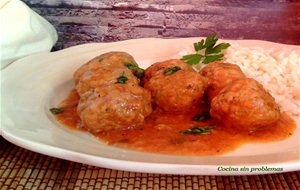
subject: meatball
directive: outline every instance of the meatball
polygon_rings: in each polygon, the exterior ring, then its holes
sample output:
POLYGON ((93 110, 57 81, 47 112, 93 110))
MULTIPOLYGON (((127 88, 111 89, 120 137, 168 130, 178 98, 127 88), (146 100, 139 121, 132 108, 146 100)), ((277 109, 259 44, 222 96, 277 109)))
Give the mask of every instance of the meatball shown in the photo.
POLYGON ((135 126, 141 124, 148 115, 152 112, 151 101, 151 95, 149 91, 138 86, 131 84, 113 84, 109 85, 101 86, 101 88, 96 88, 93 90, 89 91, 82 95, 78 106, 77 111, 83 123, 87 128, 90 132, 96 132, 105 131, 118 128, 125 128, 131 126, 135 126))
POLYGON ((279 120, 280 115, 280 111, 278 106, 275 102, 274 98, 263 88, 263 86, 253 79, 247 78, 242 78, 236 80, 224 87, 216 97, 212 100, 211 105, 210 113, 211 117, 217 120, 222 123, 226 126, 237 128, 241 130, 250 132, 254 131, 263 127, 269 126, 275 123, 279 120))
POLYGON ((238 65, 222 62, 223 61, 218 61, 209 64, 200 71, 201 75, 207 78, 208 82, 208 86, 206 94, 207 98, 207 99, 210 103, 212 100, 222 89, 224 87, 228 84, 237 79, 245 77, 244 73, 241 70, 238 65))
POLYGON ((77 84, 80 79, 85 72, 94 72, 94 71, 99 69, 100 68, 121 68, 128 69, 124 64, 125 62, 130 63, 137 66, 137 64, 132 56, 127 53, 123 52, 109 52, 96 57, 91 60, 87 63, 81 66, 74 74, 75 85, 76 84, 77 84))
POLYGON ((89 70, 84 73, 81 76, 78 80, 76 85, 75 86, 76 89, 79 94, 83 94, 88 91, 97 87, 99 87, 102 85, 107 85, 117 83, 117 79, 121 76, 123 76, 127 78, 128 79, 125 83, 130 83, 138 85, 139 84, 139 80, 135 77, 129 69, 121 68, 120 68, 103 67, 93 71, 89 70))
POLYGON ((180 67, 182 69, 192 68, 189 66, 184 62, 178 59, 173 59, 171 60, 164 61, 162 62, 158 62, 153 64, 144 71, 144 76, 142 82, 144 84, 148 82, 150 78, 151 78, 155 75, 165 71, 165 69, 170 68, 176 66, 180 67))
POLYGON ((202 101, 204 92, 207 85, 206 79, 192 69, 187 69, 183 70, 180 70, 172 74, 167 75, 163 72, 155 75, 148 80, 143 86, 151 91, 152 98, 154 103, 159 107, 166 111, 170 111, 183 112, 187 111, 192 108, 200 105, 202 101))

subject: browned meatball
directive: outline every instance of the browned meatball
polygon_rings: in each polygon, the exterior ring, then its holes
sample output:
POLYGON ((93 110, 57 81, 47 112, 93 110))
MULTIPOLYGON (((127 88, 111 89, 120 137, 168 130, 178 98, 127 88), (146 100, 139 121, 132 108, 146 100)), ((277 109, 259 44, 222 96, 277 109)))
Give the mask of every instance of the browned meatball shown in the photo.
POLYGON ((88 92, 81 97, 79 104, 77 108, 77 111, 83 123, 87 128, 89 130, 93 132, 106 131, 112 129, 121 128, 125 128, 131 126, 135 126, 141 124, 148 115, 152 112, 151 101, 151 95, 149 91, 138 86, 131 84, 112 84, 110 85, 101 86, 101 88, 96 88, 88 92))
POLYGON ((74 75, 75 84, 77 84, 82 76, 86 72, 94 72, 94 71, 99 69, 100 68, 121 68, 128 69, 124 64, 125 62, 130 63, 137 66, 137 64, 132 56, 125 52, 109 52, 96 57, 91 60, 87 63, 81 66, 74 74, 74 75))
MULTIPOLYGON (((180 70, 174 73, 169 75, 164 72, 169 68, 166 65, 164 71, 156 74, 149 79, 144 85, 145 88, 150 90, 152 95, 153 101, 156 105, 166 111, 172 111, 183 112, 187 111, 192 108, 198 106, 202 101, 204 92, 207 85, 206 79, 192 69, 186 69, 180 70)), ((173 66, 171 63, 171 67, 173 66)))
POLYGON ((208 82, 208 86, 206 94, 207 96, 208 101, 211 102, 214 97, 221 91, 223 87, 235 80, 246 76, 244 74, 241 70, 238 65, 223 62, 219 61, 217 61, 209 64, 200 71, 200 74, 207 78, 208 82))
POLYGON ((275 123, 279 120, 280 115, 280 111, 278 106, 275 102, 274 98, 263 88, 263 86, 253 79, 246 78, 242 78, 236 80, 224 87, 216 97, 212 100, 210 113, 212 117, 224 124, 225 126, 234 127, 244 131, 248 131, 251 132, 263 127, 271 125, 275 123))
POLYGON ((143 84, 147 83, 151 77, 152 78, 155 75, 161 73, 162 73, 166 70, 164 69, 170 68, 176 66, 180 67, 182 69, 186 69, 191 67, 186 64, 186 63, 178 59, 174 59, 170 60, 159 62, 153 64, 144 71, 143 84))
POLYGON ((128 79, 125 83, 130 83, 138 85, 139 84, 139 80, 135 77, 129 69, 114 67, 116 68, 107 67, 103 67, 93 71, 89 70, 84 73, 81 76, 78 80, 77 85, 76 83, 75 87, 77 91, 80 95, 83 94, 88 91, 97 87, 99 87, 102 85, 107 85, 117 83, 117 81, 120 76, 124 76, 128 79))

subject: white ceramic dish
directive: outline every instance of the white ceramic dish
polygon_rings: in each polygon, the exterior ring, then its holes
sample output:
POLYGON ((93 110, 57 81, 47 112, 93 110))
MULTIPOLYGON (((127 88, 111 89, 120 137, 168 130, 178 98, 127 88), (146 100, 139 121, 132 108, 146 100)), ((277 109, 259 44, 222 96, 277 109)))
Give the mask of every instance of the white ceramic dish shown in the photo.
MULTIPOLYGON (((230 153, 220 156, 176 156, 155 154, 128 150, 105 145, 87 133, 69 130, 58 123, 49 112, 49 108, 54 107, 65 97, 73 86, 72 75, 77 68, 95 56, 110 51, 125 51, 133 55, 141 66, 145 67, 156 61, 168 59, 182 48, 192 44, 200 38, 186 38, 184 39, 141 39, 110 43, 100 43, 88 44, 72 47, 58 52, 33 55, 17 61, 2 71, 1 85, 2 93, 1 101, 2 105, 1 124, 1 133, 4 138, 13 143, 24 148, 47 155, 78 162, 108 168, 139 172, 178 174, 217 175, 243 175, 260 174, 300 170, 300 140, 299 119, 297 129, 294 135, 286 140, 272 143, 256 144, 248 144, 230 153), (240 171, 245 165, 250 171, 240 171), (266 168, 275 168, 275 170, 266 170, 266 168), (255 168, 259 168, 251 172, 255 168)), ((240 45, 248 47, 257 46, 268 48, 275 48, 300 49, 300 47, 261 41, 247 40, 243 41, 233 41, 240 45)))

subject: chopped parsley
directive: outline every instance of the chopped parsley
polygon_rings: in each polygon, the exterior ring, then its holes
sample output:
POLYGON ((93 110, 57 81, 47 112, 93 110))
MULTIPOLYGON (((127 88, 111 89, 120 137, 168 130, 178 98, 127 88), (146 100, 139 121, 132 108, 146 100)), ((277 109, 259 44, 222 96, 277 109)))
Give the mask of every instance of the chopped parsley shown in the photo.
POLYGON ((190 65, 195 65, 201 63, 207 64, 211 62, 218 61, 223 59, 224 55, 221 50, 227 49, 230 45, 229 43, 221 43, 217 45, 216 44, 218 40, 218 36, 216 34, 214 35, 208 36, 205 40, 203 39, 199 42, 194 43, 194 49, 196 53, 183 56, 181 59, 183 61, 190 65))
POLYGON ((52 114, 55 115, 62 113, 64 110, 63 108, 52 108, 50 109, 49 109, 52 114))
POLYGON ((167 68, 164 72, 165 75, 170 75, 182 69, 178 66, 173 66, 175 67, 167 68))
POLYGON ((203 112, 203 113, 195 115, 196 116, 193 116, 192 120, 195 121, 201 121, 206 120, 210 118, 209 112, 203 112))
POLYGON ((211 134, 211 132, 214 127, 215 126, 198 127, 200 126, 193 126, 192 128, 185 130, 179 132, 183 135, 202 135, 211 134))
POLYGON ((134 72, 134 75, 138 78, 142 78, 144 73, 144 69, 141 68, 133 64, 128 62, 124 62, 124 65, 131 70, 135 71, 134 72))
POLYGON ((117 82, 115 83, 124 84, 129 80, 124 74, 122 74, 117 78, 117 82))

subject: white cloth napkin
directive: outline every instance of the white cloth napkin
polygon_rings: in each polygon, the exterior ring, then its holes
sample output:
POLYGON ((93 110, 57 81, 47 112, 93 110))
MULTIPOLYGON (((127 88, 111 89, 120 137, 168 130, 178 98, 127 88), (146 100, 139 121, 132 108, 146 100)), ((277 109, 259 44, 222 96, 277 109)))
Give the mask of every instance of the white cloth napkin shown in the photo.
POLYGON ((27 6, 26 4, 19 0, 0 0, 0 50, 1 70, 9 64, 18 59, 28 55, 40 52, 49 52, 53 46, 56 42, 58 37, 56 31, 52 25, 27 6))

